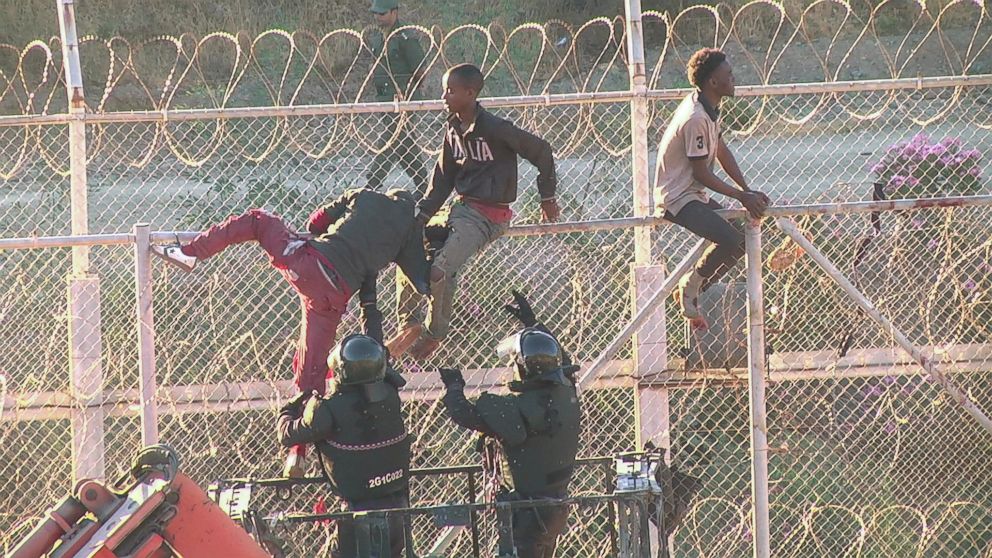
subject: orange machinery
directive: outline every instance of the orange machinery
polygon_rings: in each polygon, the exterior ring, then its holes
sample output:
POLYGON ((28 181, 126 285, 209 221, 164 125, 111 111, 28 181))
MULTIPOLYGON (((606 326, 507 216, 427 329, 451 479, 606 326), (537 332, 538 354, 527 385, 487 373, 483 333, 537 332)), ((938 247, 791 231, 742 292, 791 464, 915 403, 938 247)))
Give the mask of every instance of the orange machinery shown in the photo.
POLYGON ((132 484, 120 490, 114 490, 92 479, 79 482, 74 494, 53 507, 7 558, 164 558, 178 556, 185 558, 212 558, 220 555, 247 558, 273 558, 240 525, 233 520, 181 471, 175 451, 164 445, 148 446, 138 454, 131 472, 132 484))

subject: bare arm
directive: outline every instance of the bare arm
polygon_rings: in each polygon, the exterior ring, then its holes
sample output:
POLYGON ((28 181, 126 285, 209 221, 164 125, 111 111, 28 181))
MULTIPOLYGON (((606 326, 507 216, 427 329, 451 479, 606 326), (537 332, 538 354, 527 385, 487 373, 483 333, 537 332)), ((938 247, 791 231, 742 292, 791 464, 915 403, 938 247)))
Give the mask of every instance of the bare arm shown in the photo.
POLYGON ((728 184, 715 175, 709 167, 705 159, 690 159, 694 179, 707 188, 723 195, 739 200, 743 191, 728 184))
POLYGON ((744 191, 749 191, 746 181, 733 153, 731 152, 721 136, 718 142, 717 158, 722 168, 733 181, 744 191))

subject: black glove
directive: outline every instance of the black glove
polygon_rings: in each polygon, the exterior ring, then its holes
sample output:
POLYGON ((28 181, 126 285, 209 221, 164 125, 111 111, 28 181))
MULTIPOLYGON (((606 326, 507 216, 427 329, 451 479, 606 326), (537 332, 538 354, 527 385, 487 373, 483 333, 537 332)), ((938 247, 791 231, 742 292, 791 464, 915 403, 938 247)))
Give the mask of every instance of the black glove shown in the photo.
POLYGON ((391 367, 389 367, 386 372, 384 380, 387 383, 393 386, 398 390, 404 387, 408 383, 405 379, 398 371, 391 367))
POLYGON ((451 230, 448 225, 441 223, 427 224, 424 229, 424 235, 429 244, 435 244, 439 246, 443 245, 447 240, 450 234, 451 230))
POLYGON ((451 389, 458 387, 459 388, 463 388, 466 384, 464 379, 460 370, 442 368, 438 371, 442 382, 446 388, 451 389))
POLYGON ((534 327, 537 323, 537 319, 530 304, 521 292, 515 290, 511 290, 515 304, 508 304, 504 305, 504 310, 520 321, 524 327, 534 327))
POLYGON ((301 392, 286 402, 282 408, 282 411, 290 411, 295 415, 299 415, 302 407, 308 398, 309 399, 315 392, 301 392))

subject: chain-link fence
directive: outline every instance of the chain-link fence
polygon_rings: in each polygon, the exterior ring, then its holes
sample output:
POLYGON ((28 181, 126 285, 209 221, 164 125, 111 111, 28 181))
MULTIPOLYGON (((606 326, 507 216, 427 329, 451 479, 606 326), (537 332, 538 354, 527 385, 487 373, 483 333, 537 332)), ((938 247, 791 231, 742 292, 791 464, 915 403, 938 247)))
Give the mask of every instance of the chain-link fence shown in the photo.
MULTIPOLYGON (((425 48, 424 80, 408 102, 372 104, 368 68, 375 63, 363 33, 341 30, 318 37, 304 33, 164 38, 133 44, 123 39, 81 39, 87 113, 68 115, 60 43, 33 43, 0 60, 0 119, 0 245, 42 248, 0 251, 0 391, 4 401, 0 418, 0 545, 16 542, 25 524, 71 488, 74 474, 118 478, 142 440, 141 371, 154 370, 158 438, 179 450, 185 472, 202 484, 219 478, 276 476, 282 463, 274 433, 275 412, 292 391, 289 369, 300 320, 297 299, 254 246, 233 247, 188 275, 154 264, 151 282, 155 360, 140 365, 134 249, 133 223, 148 222, 153 231, 195 231, 252 207, 265 207, 299 226, 313 207, 384 172, 386 187, 415 188, 416 170, 432 168, 445 116, 437 98, 440 72, 454 62, 476 60, 487 73, 486 108, 547 139, 555 148, 563 225, 540 227, 534 169, 524 161, 512 232, 475 257, 459 278, 451 335, 428 362, 401 362, 410 380, 403 408, 414 436, 414 467, 476 463, 473 441, 443 415, 434 368, 454 365, 465 370, 472 394, 506 380, 493 347, 516 326, 501 309, 512 286, 526 292, 587 374, 581 457, 606 456, 651 442, 668 450, 672 465, 704 481, 673 541, 675 555, 746 556, 754 544, 754 459, 749 378, 765 386, 767 489, 772 554, 779 556, 987 556, 992 542, 988 433, 896 344, 896 330, 944 369, 949 384, 981 407, 989 405, 989 203, 977 196, 969 206, 889 210, 878 214, 829 204, 871 199, 987 194, 992 129, 991 22, 982 4, 959 1, 934 14, 915 3, 884 2, 867 15, 839 2, 817 2, 796 17, 774 2, 755 2, 739 10, 700 7, 678 14, 643 13, 644 74, 638 74, 623 20, 597 19, 577 27, 555 22, 503 31, 497 24, 448 30, 408 27, 425 48), (684 230, 647 218, 656 141, 682 95, 687 54, 704 43, 725 46, 742 86, 723 110, 725 137, 753 187, 769 193, 799 229, 893 326, 881 327, 770 219, 762 232, 764 373, 748 368, 747 291, 744 265, 701 297, 711 329, 689 331, 669 296, 653 297, 696 243, 684 230), (894 175, 902 152, 943 164, 894 175), (84 157, 71 165, 69 127, 85 130, 84 157), (52 235, 98 233, 90 247, 52 235), (629 63, 648 91, 630 87, 629 63), (627 328, 639 313, 643 326, 627 328)), ((572 515, 561 555, 604 556, 614 517, 601 509, 572 515)), ((414 505, 463 501, 464 481, 444 478, 414 483, 414 505)), ((297 556, 324 548, 332 530, 319 524, 287 530, 297 556)), ((580 467, 570 492, 588 496, 606 491, 605 472, 580 467)), ((311 509, 323 491, 313 486, 265 511, 311 509)), ((388 335, 396 330, 391 271, 378 284, 388 335)), ((462 532, 449 554, 467 553, 472 537, 462 532)), ((437 534, 426 520, 413 528, 421 541, 437 534)), ((339 331, 356 332, 359 323, 349 311, 339 331)), ((483 542, 490 546, 494 522, 484 520, 483 542)))

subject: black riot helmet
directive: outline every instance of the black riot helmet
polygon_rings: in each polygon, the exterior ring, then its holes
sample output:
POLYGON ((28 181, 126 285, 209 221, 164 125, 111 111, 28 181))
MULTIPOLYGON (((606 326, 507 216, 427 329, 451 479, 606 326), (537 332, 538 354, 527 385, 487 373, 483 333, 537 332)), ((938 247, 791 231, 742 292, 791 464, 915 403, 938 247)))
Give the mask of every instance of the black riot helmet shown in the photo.
POLYGON ((532 379, 562 368, 562 351, 561 347, 555 338, 546 332, 536 328, 529 327, 503 340, 497 348, 497 353, 502 357, 511 357, 515 367, 514 379, 519 382, 532 379))
POLYGON ((344 338, 332 351, 328 359, 328 367, 334 371, 335 380, 341 385, 357 385, 383 381, 385 377, 388 363, 387 351, 383 345, 371 337, 361 334, 354 334, 344 338))

